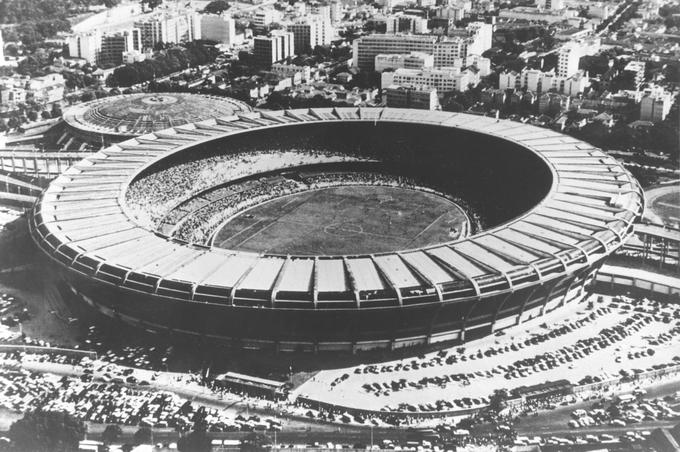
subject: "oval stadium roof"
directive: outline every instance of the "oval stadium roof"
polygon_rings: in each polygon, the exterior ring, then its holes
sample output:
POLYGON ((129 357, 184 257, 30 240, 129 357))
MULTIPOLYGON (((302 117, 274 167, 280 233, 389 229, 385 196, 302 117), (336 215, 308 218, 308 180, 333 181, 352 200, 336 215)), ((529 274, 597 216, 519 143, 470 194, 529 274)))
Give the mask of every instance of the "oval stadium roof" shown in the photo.
POLYGON ((304 291, 315 308, 324 308, 322 293, 354 293, 355 308, 362 308, 362 294, 390 290, 398 307, 405 284, 414 286, 409 289, 438 294, 439 302, 448 299, 446 292, 464 284, 478 296, 499 291, 511 292, 529 281, 542 281, 599 263, 631 235, 633 222, 641 215, 644 201, 639 183, 615 160, 589 144, 551 130, 504 120, 457 113, 385 108, 332 108, 257 112, 219 117, 171 128, 113 145, 79 162, 53 181, 36 205, 31 226, 35 240, 52 257, 73 270, 103 282, 116 272, 116 284, 144 291, 189 300, 204 286, 218 289, 231 304, 235 293, 242 290, 269 291, 274 308, 278 290, 304 291), (171 240, 137 224, 125 213, 124 196, 127 185, 143 168, 174 153, 222 137, 265 128, 337 121, 404 122, 450 127, 496 136, 520 145, 541 157, 554 175, 549 194, 531 210, 506 223, 467 238, 414 250, 357 256, 287 256, 259 254, 195 246, 171 240), (162 288, 173 286, 173 292, 162 288))

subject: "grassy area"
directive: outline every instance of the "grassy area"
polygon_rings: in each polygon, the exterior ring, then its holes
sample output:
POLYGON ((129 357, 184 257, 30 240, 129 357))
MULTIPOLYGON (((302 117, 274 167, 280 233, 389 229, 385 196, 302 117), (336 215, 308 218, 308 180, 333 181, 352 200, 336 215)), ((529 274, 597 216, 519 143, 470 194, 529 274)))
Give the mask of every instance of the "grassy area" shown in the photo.
POLYGON ((421 247, 450 240, 452 227, 461 232, 467 222, 467 217, 461 208, 452 202, 439 196, 423 192, 399 188, 372 186, 346 186, 307 192, 270 201, 244 212, 226 224, 216 235, 215 245, 223 248, 287 254, 355 254, 385 252, 397 249, 421 247))
POLYGON ((676 189, 669 193, 664 194, 654 199, 651 204, 651 207, 654 212, 668 222, 680 222, 680 187, 676 187, 676 189))

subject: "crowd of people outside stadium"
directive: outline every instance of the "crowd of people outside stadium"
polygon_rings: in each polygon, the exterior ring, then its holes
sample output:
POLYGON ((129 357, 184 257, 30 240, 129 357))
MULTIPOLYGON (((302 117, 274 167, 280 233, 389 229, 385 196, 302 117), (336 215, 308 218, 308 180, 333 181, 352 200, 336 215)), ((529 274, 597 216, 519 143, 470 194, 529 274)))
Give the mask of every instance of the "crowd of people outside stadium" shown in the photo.
MULTIPOLYGON (((79 378, 74 376, 43 372, 34 372, 21 368, 4 371, 0 376, 0 407, 16 412, 26 412, 38 409, 45 411, 65 412, 85 421, 101 423, 164 428, 169 427, 185 431, 190 430, 199 417, 210 431, 249 431, 260 426, 268 430, 281 423, 275 419, 239 416, 232 411, 220 410, 196 403, 169 391, 149 390, 148 383, 137 386, 115 382, 91 381, 88 372, 79 378)), ((2 362, 6 365, 8 358, 3 357, 2 362)), ((92 370, 91 362, 85 369, 92 370)))

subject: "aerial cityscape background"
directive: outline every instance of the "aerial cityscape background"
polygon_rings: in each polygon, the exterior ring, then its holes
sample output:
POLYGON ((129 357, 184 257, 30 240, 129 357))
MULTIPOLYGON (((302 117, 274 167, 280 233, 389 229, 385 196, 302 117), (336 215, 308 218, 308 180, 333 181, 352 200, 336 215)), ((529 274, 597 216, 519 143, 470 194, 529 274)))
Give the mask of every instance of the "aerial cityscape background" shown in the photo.
POLYGON ((0 450, 17 451, 366 451, 680 451, 680 0, 500 0, 0 0, 0 450))

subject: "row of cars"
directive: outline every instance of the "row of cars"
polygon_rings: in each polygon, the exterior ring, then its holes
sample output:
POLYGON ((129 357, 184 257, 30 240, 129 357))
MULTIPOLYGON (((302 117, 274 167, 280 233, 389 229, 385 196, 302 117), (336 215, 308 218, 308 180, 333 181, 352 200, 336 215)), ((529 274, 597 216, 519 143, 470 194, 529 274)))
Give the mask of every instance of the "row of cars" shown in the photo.
POLYGON ((609 425, 621 427, 645 421, 653 421, 667 419, 680 419, 680 413, 666 400, 658 398, 647 400, 640 400, 629 395, 623 395, 614 399, 607 407, 601 402, 596 403, 590 410, 580 409, 574 410, 571 414, 572 418, 568 423, 569 427, 576 428, 604 425, 609 425))
MULTIPOLYGON (((492 378, 496 375, 502 375, 507 379, 523 378, 532 373, 550 370, 560 365, 573 362, 609 344, 602 340, 591 343, 578 342, 571 348, 566 348, 558 353, 542 354, 520 359, 510 364, 493 366, 488 369, 461 373, 429 375, 416 380, 409 380, 405 378, 394 379, 388 382, 377 383, 365 383, 361 386, 365 392, 380 396, 388 396, 393 392, 409 389, 421 389, 430 385, 434 385, 444 389, 448 383, 459 383, 465 385, 474 379, 492 378)), ((549 331, 533 335, 524 340, 501 346, 491 346, 483 351, 479 350, 475 353, 459 353, 447 355, 445 351, 428 359, 424 357, 404 363, 380 366, 374 365, 359 367, 354 370, 354 374, 378 374, 447 365, 479 359, 486 359, 493 356, 510 352, 518 352, 522 349, 537 345, 584 327, 594 322, 601 316, 610 312, 610 308, 602 307, 581 318, 553 328, 544 325, 549 331)), ((343 375, 330 385, 335 386, 348 379, 343 375)), ((463 401, 462 408, 471 406, 463 401)))
POLYGON ((564 436, 535 436, 531 437, 518 435, 514 442, 515 446, 528 446, 535 445, 540 446, 544 445, 563 446, 576 445, 630 443, 640 441, 644 441, 652 434, 649 430, 643 431, 629 431, 621 435, 616 436, 609 434, 568 435, 564 436))

